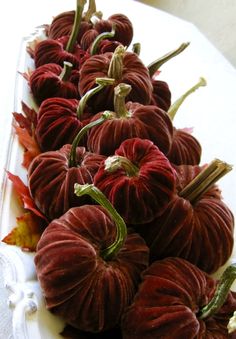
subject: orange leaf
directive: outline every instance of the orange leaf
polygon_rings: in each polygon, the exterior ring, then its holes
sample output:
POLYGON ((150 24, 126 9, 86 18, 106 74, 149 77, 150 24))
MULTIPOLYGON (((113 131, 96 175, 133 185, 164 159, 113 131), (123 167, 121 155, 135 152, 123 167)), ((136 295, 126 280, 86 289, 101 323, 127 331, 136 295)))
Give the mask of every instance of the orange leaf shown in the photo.
POLYGON ((19 217, 16 218, 17 221, 17 225, 2 241, 10 245, 15 245, 21 247, 23 250, 28 251, 35 251, 36 249, 37 244, 40 238, 44 228, 42 224, 42 220, 41 220, 35 216, 32 215, 31 212, 28 212, 19 217))
POLYGON ((29 166, 31 162, 37 155, 41 153, 40 149, 34 137, 34 135, 31 136, 27 130, 28 129, 22 128, 20 127, 15 125, 14 127, 20 143, 25 149, 24 152, 24 156, 22 165, 27 169, 29 166))

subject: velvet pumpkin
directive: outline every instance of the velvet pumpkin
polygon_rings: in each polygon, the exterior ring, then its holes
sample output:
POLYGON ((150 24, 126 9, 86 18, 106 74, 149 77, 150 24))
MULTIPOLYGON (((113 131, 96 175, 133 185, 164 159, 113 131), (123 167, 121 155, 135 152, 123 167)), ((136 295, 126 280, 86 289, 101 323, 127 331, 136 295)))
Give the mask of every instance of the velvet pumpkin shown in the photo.
POLYGON ((92 98, 94 99, 87 103, 92 107, 94 112, 99 112, 105 109, 113 110, 114 108, 113 102, 114 94, 114 88, 120 83, 130 84, 132 89, 126 99, 128 101, 138 102, 144 104, 149 104, 152 93, 152 83, 147 69, 144 65, 139 57, 135 53, 126 51, 124 47, 121 45, 116 48, 115 53, 109 52, 98 55, 93 55, 83 63, 83 65, 80 70, 80 74, 79 91, 81 96, 89 90, 94 87, 96 77, 107 77, 115 79, 114 85, 106 89, 92 98))
POLYGON ((125 309, 131 303, 140 281, 141 272, 148 266, 148 249, 141 237, 135 233, 126 234, 126 226, 115 210, 112 214, 110 207, 108 211, 104 206, 90 205, 72 208, 59 218, 52 221, 43 234, 38 244, 35 259, 37 275, 44 294, 47 308, 53 313, 62 317, 67 323, 80 330, 97 333, 111 329, 118 325, 125 309))
MULTIPOLYGON (((60 98, 51 98, 44 100, 39 109, 38 116, 38 120, 35 132, 38 143, 42 151, 56 150, 66 144, 72 143, 77 133, 81 130, 83 126, 87 125, 91 117, 91 113, 86 105, 88 99, 93 95, 104 88, 106 86, 113 83, 113 79, 96 79, 97 86, 83 96, 80 100, 60 98)), ((86 136, 80 142, 81 146, 86 144, 86 136)))
POLYGON ((183 258, 198 266, 201 269, 209 273, 213 273, 228 260, 232 252, 234 241, 234 217, 230 209, 224 202, 216 185, 207 183, 208 177, 201 181, 203 174, 208 172, 207 176, 214 178, 214 172, 209 171, 210 166, 215 166, 215 161, 208 167, 203 168, 198 175, 199 166, 195 171, 193 166, 185 166, 179 179, 178 169, 176 167, 177 177, 176 186, 178 194, 172 199, 163 214, 159 216, 149 223, 141 227, 137 224, 136 229, 144 238, 150 249, 150 259, 152 262, 170 256, 174 256, 183 258), (197 174, 190 182, 189 181, 194 172, 197 174))
POLYGON ((72 64, 65 62, 63 68, 59 65, 51 63, 43 65, 39 67, 30 74, 28 81, 30 88, 34 98, 38 105, 40 105, 44 99, 55 97, 59 97, 71 99, 71 98, 78 99, 79 97, 78 87, 79 77, 79 70, 71 70, 72 64))
POLYGON ((71 165, 70 162, 70 158, 72 150, 72 146, 68 144, 56 151, 50 151, 39 154, 32 162, 28 170, 28 184, 31 196, 34 200, 36 205, 47 217, 50 220, 60 216, 67 211, 70 207, 82 205, 86 203, 91 202, 88 197, 77 197, 74 193, 74 184, 77 183, 84 184, 93 182, 93 178, 99 167, 102 160, 104 160, 104 156, 94 154, 86 151, 85 147, 77 147, 75 163, 71 165))
MULTIPOLYGON (((124 140, 136 137, 143 139, 150 139, 163 153, 167 154, 171 148, 173 127, 170 118, 166 112, 153 105, 143 105, 136 102, 129 102, 125 103, 125 99, 129 94, 131 88, 129 85, 121 83, 114 90, 114 110, 112 113, 112 118, 106 121, 101 125, 92 128, 88 134, 87 146, 90 151, 100 154, 107 155, 113 155, 116 150, 124 140)), ((102 115, 102 112, 95 114, 91 121, 94 121, 102 115)))
POLYGON ((155 105, 160 108, 167 112, 171 105, 171 92, 168 84, 164 81, 153 78, 152 77, 153 94, 152 92, 151 104, 154 105, 155 105))
POLYGON ((122 339, 154 339, 152 338, 178 339, 189 338, 187 339, 218 338, 222 339, 230 338, 227 327, 229 320, 232 316, 236 308, 236 292, 229 291, 221 307, 215 310, 213 314, 203 317, 202 311, 213 299, 217 287, 220 283, 187 261, 177 258, 167 258, 163 260, 153 263, 143 274, 143 280, 132 304, 126 311, 123 317, 122 324, 122 339))
POLYGON ((94 178, 94 183, 107 197, 127 223, 136 223, 141 224, 153 220, 154 217, 162 213, 168 205, 170 201, 173 197, 175 192, 175 172, 164 154, 149 140, 137 138, 126 139, 115 152, 115 155, 107 158, 101 165, 94 178))

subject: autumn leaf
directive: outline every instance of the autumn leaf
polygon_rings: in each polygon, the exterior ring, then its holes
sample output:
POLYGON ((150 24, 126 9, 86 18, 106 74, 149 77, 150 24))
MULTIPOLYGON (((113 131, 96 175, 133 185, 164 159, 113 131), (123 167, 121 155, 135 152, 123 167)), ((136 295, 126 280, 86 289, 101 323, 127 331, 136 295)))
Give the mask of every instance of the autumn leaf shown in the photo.
POLYGON ((7 173, 8 179, 12 181, 13 185, 13 187, 18 195, 20 199, 21 203, 24 208, 29 210, 34 214, 44 220, 47 221, 46 217, 40 212, 35 204, 35 203, 30 194, 30 192, 28 186, 25 185, 21 179, 17 176, 8 171, 6 171, 7 173))
POLYGON ((20 127, 15 125, 14 127, 19 140, 19 142, 24 148, 24 152, 22 166, 23 166, 27 169, 32 161, 37 155, 41 153, 41 151, 38 144, 33 135, 31 136, 27 130, 28 129, 22 128, 20 127))
POLYGON ((45 227, 45 225, 42 219, 38 218, 30 212, 28 212, 17 218, 16 217, 17 225, 2 241, 10 245, 15 245, 20 247, 26 251, 35 251, 38 242, 45 227))

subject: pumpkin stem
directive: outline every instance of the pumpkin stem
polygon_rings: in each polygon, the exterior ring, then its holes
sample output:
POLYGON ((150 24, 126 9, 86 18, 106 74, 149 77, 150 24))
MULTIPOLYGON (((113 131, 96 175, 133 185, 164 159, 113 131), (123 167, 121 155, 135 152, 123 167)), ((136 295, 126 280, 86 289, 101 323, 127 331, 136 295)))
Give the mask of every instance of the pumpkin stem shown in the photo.
POLYGON ((187 91, 178 99, 172 104, 168 111, 168 114, 171 119, 172 120, 173 120, 179 108, 184 101, 188 96, 194 92, 200 87, 206 86, 207 82, 206 81, 203 77, 200 77, 199 81, 192 87, 187 91))
POLYGON ((109 157, 105 160, 105 170, 109 172, 114 172, 119 169, 121 168, 125 171, 127 176, 132 177, 137 176, 139 171, 139 168, 130 161, 130 160, 123 156, 114 155, 109 157))
POLYGON ((107 261, 112 259, 119 251, 122 247, 126 238, 127 234, 127 228, 125 223, 123 219, 115 209, 111 203, 101 191, 92 184, 87 184, 83 185, 75 184, 74 187, 76 196, 80 196, 86 194, 87 194, 99 204, 105 208, 109 213, 111 217, 114 221, 117 229, 115 242, 109 246, 101 251, 101 257, 107 261))
POLYGON ((81 129, 76 136, 73 141, 69 158, 69 167, 75 167, 77 166, 76 155, 76 149, 80 141, 87 132, 93 127, 101 124, 106 120, 110 118, 112 118, 112 113, 109 111, 104 111, 100 117, 100 118, 96 120, 89 123, 82 128, 81 129))
POLYGON ((77 115, 78 119, 81 119, 82 117, 83 112, 88 100, 94 95, 100 91, 105 87, 114 84, 114 83, 115 80, 110 78, 96 78, 96 81, 95 81, 97 85, 95 88, 93 88, 84 94, 84 95, 80 100, 77 110, 77 115))
POLYGON ((87 1, 88 0, 76 0, 77 6, 76 4, 76 9, 75 14, 74 21, 71 34, 66 47, 66 51, 68 52, 72 52, 77 38, 80 27, 84 7, 87 1))
POLYGON ((87 22, 89 22, 91 18, 94 14, 95 12, 96 14, 96 4, 95 0, 89 0, 89 3, 88 8, 86 12, 83 17, 83 20, 87 22))
POLYGON ((113 23, 111 32, 104 32, 98 35, 92 44, 90 51, 90 55, 94 55, 97 54, 97 50, 100 42, 105 39, 112 38, 115 36, 115 23, 114 25, 113 23))
POLYGON ((114 111, 115 113, 117 118, 120 118, 129 116, 129 112, 126 107, 125 103, 125 99, 130 92, 131 91, 131 87, 129 84, 121 83, 115 87, 114 90, 114 111))
POLYGON ((184 43, 182 43, 178 48, 168 53, 154 61, 147 66, 147 67, 149 71, 150 77, 154 77, 153 76, 157 70, 158 71, 162 65, 166 62, 179 54, 183 51, 188 47, 190 43, 188 42, 184 43))
POLYGON ((184 188, 180 193, 179 191, 179 196, 185 199, 190 201, 192 203, 196 202, 202 195, 203 194, 209 190, 217 181, 231 170, 232 170, 232 166, 218 159, 215 159, 204 169, 187 185, 184 188))
POLYGON ((126 49, 124 46, 120 45, 119 44, 113 53, 109 66, 108 72, 108 76, 109 78, 113 78, 116 80, 117 80, 121 79, 123 72, 123 58, 125 54, 126 49))
POLYGON ((139 43, 134 43, 132 46, 132 52, 139 56, 141 51, 141 44, 139 43))
POLYGON ((219 281, 214 295, 210 302, 200 310, 200 315, 197 317, 200 319, 204 319, 213 316, 223 305, 224 304, 230 290, 230 288, 236 278, 236 264, 231 264, 233 265, 228 266, 224 272, 223 273, 219 281))
POLYGON ((68 80, 72 70, 73 66, 70 62, 64 61, 63 64, 64 65, 62 71, 59 76, 59 79, 62 81, 66 81, 68 80))

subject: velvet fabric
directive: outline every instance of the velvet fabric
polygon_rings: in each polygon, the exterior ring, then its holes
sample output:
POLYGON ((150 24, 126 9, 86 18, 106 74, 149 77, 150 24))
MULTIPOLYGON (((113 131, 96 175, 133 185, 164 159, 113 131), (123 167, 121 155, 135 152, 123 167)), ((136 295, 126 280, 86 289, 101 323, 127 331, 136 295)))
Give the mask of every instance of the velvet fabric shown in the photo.
POLYGON ((159 80, 152 78, 153 91, 151 100, 151 104, 154 105, 155 105, 160 108, 167 112, 169 109, 171 105, 171 92, 167 83, 167 82, 159 80))
POLYGON ((77 163, 75 166, 69 167, 69 158, 71 150, 71 145, 64 145, 62 148, 56 151, 50 151, 42 153, 33 160, 28 170, 28 184, 31 195, 40 211, 50 220, 60 216, 66 212, 70 207, 82 205, 91 201, 88 196, 77 197, 74 193, 74 184, 77 183, 82 184, 89 183, 93 183, 93 178, 99 167, 101 162, 106 157, 88 152, 84 147, 76 147, 76 159, 77 163))
POLYGON ((59 97, 71 99, 78 99, 79 97, 78 87, 79 77, 79 70, 72 70, 67 80, 63 80, 59 77, 63 70, 62 66, 52 63, 46 64, 39 67, 30 74, 28 83, 34 98, 39 106, 45 99, 55 97, 59 97))
MULTIPOLYGON (((60 38, 64 36, 68 36, 71 34, 74 21, 75 12, 73 9, 72 11, 68 11, 60 13, 54 17, 50 25, 49 26, 48 33, 48 37, 51 39, 56 39, 60 38)), ((80 22, 80 27, 77 38, 77 42, 80 43, 81 39, 87 30, 91 29, 93 26, 91 22, 87 22, 82 19, 81 24, 80 22)))
MULTIPOLYGON (((140 227, 138 224, 135 228, 144 238, 147 244, 150 248, 150 259, 152 262, 170 256, 174 256, 183 258, 198 266, 201 269, 209 273, 213 273, 228 260, 232 252, 234 241, 234 217, 228 206, 223 202, 220 191, 217 185, 214 185, 194 203, 177 195, 174 199, 172 199, 163 214, 159 216, 149 223, 140 227)), ((178 193, 201 171, 202 167, 198 166, 185 166, 175 166, 177 175, 176 188, 178 193)))
POLYGON ((128 48, 133 38, 133 26, 130 20, 126 15, 119 13, 110 16, 108 19, 104 20, 103 19, 99 20, 95 23, 94 28, 100 34, 104 32, 110 32, 112 29, 112 25, 115 25, 115 34, 113 38, 111 38, 111 40, 115 40, 120 42, 122 44, 128 48))
POLYGON ((67 323, 83 331, 94 332, 104 331, 117 326, 126 307, 131 303, 140 281, 141 272, 148 267, 148 249, 142 238, 136 233, 128 234, 122 247, 116 255, 107 261, 102 258, 101 252, 115 241, 116 229, 114 222, 103 207, 94 205, 88 206, 84 206, 72 208, 60 218, 52 221, 44 232, 38 244, 35 260, 37 275, 44 294, 47 308, 55 314, 62 316, 67 323))
POLYGON ((113 171, 106 167, 106 162, 102 163, 94 178, 94 183, 107 197, 113 205, 122 216, 127 223, 142 224, 152 220, 166 208, 173 197, 175 193, 175 172, 164 154, 150 141, 137 138, 133 138, 124 141, 116 151, 115 155, 121 156, 127 159, 138 168, 138 172, 134 175, 130 175, 122 165, 113 171))
MULTIPOLYGON (((143 139, 150 139, 164 154, 168 153, 171 147, 173 128, 171 120, 166 112, 153 105, 144 105, 132 102, 128 102, 126 105, 127 112, 126 116, 119 116, 114 112, 112 118, 107 120, 102 124, 94 127, 89 131, 88 136, 87 145, 89 150, 99 154, 112 155, 124 140, 136 137, 143 139)), ((92 121, 98 119, 102 113, 98 113, 90 120, 92 121)))
POLYGON ((202 150, 201 146, 199 142, 188 130, 189 129, 178 129, 174 127, 173 130, 173 138, 171 147, 167 156, 170 161, 171 162, 177 165, 183 165, 181 164, 192 165, 198 165, 200 162, 201 158, 202 150))
POLYGON ((153 263, 143 274, 143 280, 132 304, 126 311, 123 317, 122 324, 122 339, 152 339, 156 338, 175 339, 181 339, 185 338, 192 339, 210 339, 214 338, 221 339, 225 339, 230 337, 227 330, 227 325, 236 308, 236 292, 230 292, 223 306, 214 315, 203 320, 198 318, 199 311, 212 299, 216 287, 217 281, 190 263, 182 259, 176 258, 167 258, 161 261, 153 263))
MULTIPOLYGON (((36 138, 40 148, 43 152, 53 150, 57 150, 64 145, 72 143, 75 137, 84 125, 86 125, 89 121, 91 116, 86 109, 80 120, 77 115, 77 109, 79 104, 79 100, 73 99, 68 99, 57 97, 55 98, 51 98, 44 100, 39 109, 38 116, 38 120, 35 132, 36 138)), ((80 140, 80 145, 86 145, 86 136, 80 140)))
POLYGON ((64 36, 58 39, 50 39, 50 38, 41 41, 36 45, 34 55, 34 59, 36 68, 45 64, 54 63, 58 64, 63 67, 63 62, 66 61, 70 62, 74 67, 74 69, 79 69, 85 60, 89 57, 88 53, 81 48, 78 44, 75 45, 72 53, 66 51, 66 46, 70 36, 64 36))
MULTIPOLYGON (((114 106, 113 102, 114 98, 114 88, 120 83, 125 83, 131 85, 132 89, 126 98, 126 101, 138 102, 144 104, 149 104, 152 94, 153 89, 152 84, 147 67, 143 63, 139 57, 134 53, 126 51, 123 58, 123 68, 121 76, 117 79, 113 85, 105 88, 90 99, 88 103, 92 108, 94 112, 99 112, 104 110, 114 110, 114 106)), ((106 53, 92 56, 84 62, 80 70, 79 92, 82 97, 86 92, 94 87, 96 78, 101 78, 108 77, 108 72, 113 53, 111 51, 106 53)))

